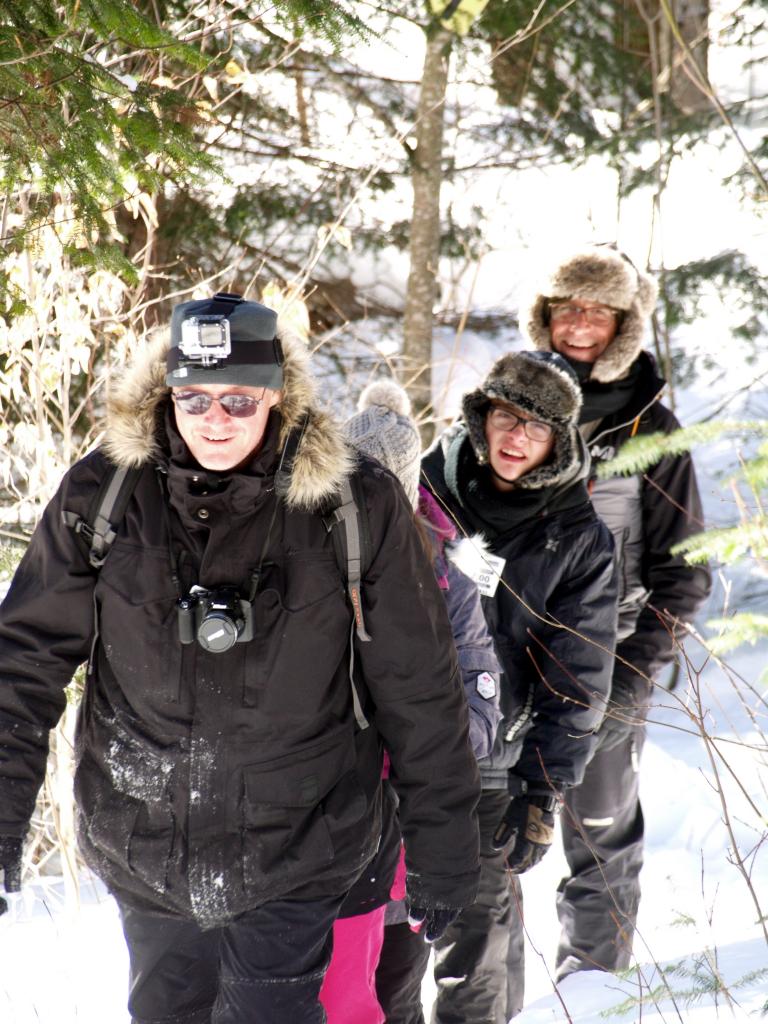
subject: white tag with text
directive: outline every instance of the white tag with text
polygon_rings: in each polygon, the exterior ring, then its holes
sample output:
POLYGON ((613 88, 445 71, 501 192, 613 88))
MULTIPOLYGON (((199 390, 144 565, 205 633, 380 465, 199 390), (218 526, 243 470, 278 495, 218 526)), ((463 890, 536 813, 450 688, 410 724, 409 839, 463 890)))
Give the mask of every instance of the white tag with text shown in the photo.
POLYGON ((506 559, 484 552, 481 566, 475 567, 473 578, 481 595, 487 597, 493 597, 495 593, 506 563, 506 559))

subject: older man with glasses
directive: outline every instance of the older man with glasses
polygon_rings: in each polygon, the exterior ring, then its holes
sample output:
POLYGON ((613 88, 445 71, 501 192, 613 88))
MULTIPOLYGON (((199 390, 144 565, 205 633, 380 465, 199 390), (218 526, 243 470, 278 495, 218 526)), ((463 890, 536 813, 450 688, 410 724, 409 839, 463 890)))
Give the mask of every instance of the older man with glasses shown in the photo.
POLYGON ((593 469, 590 491, 595 508, 615 537, 620 574, 618 642, 608 712, 599 734, 598 751, 587 767, 583 782, 567 794, 562 821, 565 852, 571 874, 559 886, 558 909, 562 930, 557 956, 557 976, 561 980, 577 970, 621 970, 630 964, 639 903, 644 827, 639 797, 639 764, 645 736, 645 724, 660 670, 675 657, 680 637, 709 592, 710 580, 706 567, 688 565, 682 556, 671 554, 676 544, 703 528, 702 509, 692 460, 688 454, 665 457, 644 472, 620 478, 595 479, 595 468, 617 452, 631 436, 673 432, 680 424, 661 399, 665 385, 650 354, 642 349, 643 335, 656 301, 656 283, 613 245, 597 245, 575 253, 554 266, 519 321, 537 349, 559 353, 578 376, 583 398, 579 429, 589 448, 593 469))

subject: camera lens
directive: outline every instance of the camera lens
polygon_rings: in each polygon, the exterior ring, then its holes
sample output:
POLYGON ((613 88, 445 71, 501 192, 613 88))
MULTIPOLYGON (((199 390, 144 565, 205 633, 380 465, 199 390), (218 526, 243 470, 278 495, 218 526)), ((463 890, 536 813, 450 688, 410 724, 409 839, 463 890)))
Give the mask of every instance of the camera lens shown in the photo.
POLYGON ((220 610, 209 610, 198 626, 197 635, 198 642, 206 650, 212 653, 222 653, 228 651, 237 641, 240 631, 237 624, 227 609, 220 610))

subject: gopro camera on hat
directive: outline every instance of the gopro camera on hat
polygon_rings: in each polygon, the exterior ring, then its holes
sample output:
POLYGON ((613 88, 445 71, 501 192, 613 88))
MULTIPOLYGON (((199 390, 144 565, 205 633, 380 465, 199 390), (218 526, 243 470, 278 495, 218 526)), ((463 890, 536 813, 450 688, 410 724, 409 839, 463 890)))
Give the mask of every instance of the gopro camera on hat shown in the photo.
POLYGON ((181 323, 181 339, 178 347, 185 357, 192 361, 198 360, 205 366, 216 360, 224 359, 231 354, 231 333, 228 317, 221 315, 191 316, 181 323))
POLYGON ((277 332, 277 314, 269 308, 231 293, 217 293, 210 299, 185 302, 174 307, 171 322, 171 341, 167 359, 166 385, 170 387, 209 384, 230 384, 281 389, 283 381, 283 355, 277 332))

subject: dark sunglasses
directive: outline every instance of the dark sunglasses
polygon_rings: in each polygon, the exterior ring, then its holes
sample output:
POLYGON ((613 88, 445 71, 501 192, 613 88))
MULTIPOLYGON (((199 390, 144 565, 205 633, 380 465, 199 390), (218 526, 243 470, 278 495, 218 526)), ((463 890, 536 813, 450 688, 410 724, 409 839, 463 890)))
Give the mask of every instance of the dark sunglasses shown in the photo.
POLYGON ((213 402, 218 402, 228 415, 235 418, 246 418, 254 415, 263 401, 263 396, 259 398, 248 395, 233 393, 226 393, 219 396, 212 396, 204 392, 183 391, 181 392, 172 392, 172 397, 177 406, 185 413, 189 415, 201 415, 207 413, 213 402))

